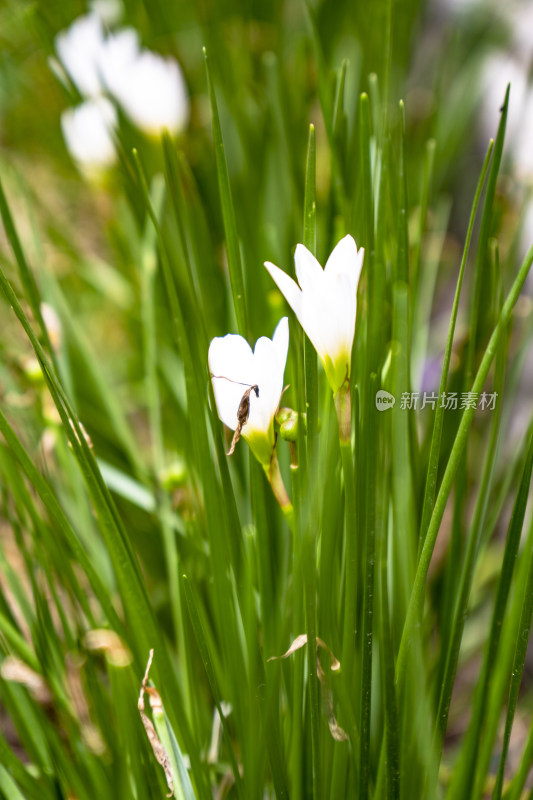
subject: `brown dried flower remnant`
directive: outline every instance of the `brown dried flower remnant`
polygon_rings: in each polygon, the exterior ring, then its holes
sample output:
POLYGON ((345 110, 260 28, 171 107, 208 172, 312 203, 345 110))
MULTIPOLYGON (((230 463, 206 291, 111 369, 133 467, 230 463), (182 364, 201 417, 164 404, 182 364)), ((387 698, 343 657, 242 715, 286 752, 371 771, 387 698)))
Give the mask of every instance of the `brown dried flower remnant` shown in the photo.
POLYGON ((254 385, 245 391, 239 405, 237 413, 238 424, 235 430, 230 449, 226 455, 232 455, 235 449, 235 447, 240 437, 243 426, 245 425, 248 419, 250 411, 250 395, 251 391, 255 391, 256 397, 259 397, 259 389, 258 385, 254 385))
MULTIPOLYGON (((328 651, 331 661, 330 668, 332 672, 339 672, 342 666, 331 650, 321 638, 316 637, 317 659, 317 676, 320 682, 322 690, 322 702, 324 714, 327 716, 329 729, 332 736, 336 741, 345 741, 349 738, 347 734, 339 725, 335 716, 333 702, 333 696, 328 684, 326 674, 321 665, 319 654, 320 649, 328 651)), ((295 638, 286 652, 280 656, 274 656, 268 659, 269 662, 283 658, 287 658, 303 647, 307 644, 307 634, 301 634, 295 638)))
POLYGON ((147 687, 147 683, 150 669, 153 659, 154 651, 152 648, 149 653, 149 657, 145 673, 142 681, 138 703, 138 709, 150 743, 157 761, 163 767, 169 791, 166 797, 172 797, 174 794, 173 778, 170 759, 156 732, 154 725, 144 712, 144 693, 148 694, 152 711, 162 711, 162 705, 160 696, 156 689, 151 687, 147 687))

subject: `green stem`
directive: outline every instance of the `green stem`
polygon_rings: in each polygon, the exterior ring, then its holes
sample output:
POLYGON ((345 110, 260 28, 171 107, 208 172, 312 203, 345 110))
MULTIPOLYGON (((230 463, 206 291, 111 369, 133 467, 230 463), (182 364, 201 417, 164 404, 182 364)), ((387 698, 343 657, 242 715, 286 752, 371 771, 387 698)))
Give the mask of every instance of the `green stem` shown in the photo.
POLYGON ((335 394, 334 399, 335 407, 337 415, 339 428, 339 435, 341 448, 344 446, 351 447, 351 400, 349 384, 347 380, 335 394))
POLYGON ((341 439, 341 455, 344 478, 345 508, 346 553, 345 560, 345 596, 342 664, 347 680, 347 685, 351 687, 352 674, 355 656, 356 634, 357 580, 358 576, 357 561, 356 512, 355 495, 355 476, 352 449, 350 442, 341 439))
POLYGON ((295 525, 294 516, 294 509, 286 490, 281 473, 275 447, 274 446, 269 464, 263 464, 263 469, 270 484, 275 497, 292 531, 295 525))
POLYGON ((373 619, 374 615, 375 551, 376 493, 369 490, 375 473, 377 460, 377 413, 375 405, 370 399, 376 395, 377 379, 376 374, 372 372, 366 406, 369 429, 376 434, 368 437, 369 447, 364 459, 366 476, 365 494, 367 499, 364 527, 364 578, 363 595, 361 673, 360 753, 359 796, 360 800, 367 800, 369 787, 370 735, 372 683, 373 619))

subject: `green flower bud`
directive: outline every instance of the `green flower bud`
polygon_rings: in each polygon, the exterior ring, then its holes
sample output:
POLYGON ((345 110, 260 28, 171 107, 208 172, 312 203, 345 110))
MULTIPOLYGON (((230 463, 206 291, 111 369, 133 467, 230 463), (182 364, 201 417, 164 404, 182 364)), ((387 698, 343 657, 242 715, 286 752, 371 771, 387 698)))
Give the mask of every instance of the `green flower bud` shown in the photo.
POLYGON ((178 457, 170 464, 159 473, 159 480, 163 488, 169 492, 181 487, 186 483, 188 475, 186 464, 182 459, 178 457))

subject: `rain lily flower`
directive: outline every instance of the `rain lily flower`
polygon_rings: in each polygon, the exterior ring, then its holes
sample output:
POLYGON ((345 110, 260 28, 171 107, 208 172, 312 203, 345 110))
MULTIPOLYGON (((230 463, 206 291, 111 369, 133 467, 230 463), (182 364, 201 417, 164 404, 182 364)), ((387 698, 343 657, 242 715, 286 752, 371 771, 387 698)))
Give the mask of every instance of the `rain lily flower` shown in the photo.
POLYGON ((101 20, 94 12, 77 18, 68 29, 58 34, 55 41, 56 51, 63 66, 80 93, 86 97, 94 97, 101 93, 102 86, 99 71, 99 63, 104 44, 104 33, 101 20))
POLYGON ((61 126, 67 148, 81 171, 90 174, 98 173, 110 167, 116 159, 116 153, 113 138, 113 130, 117 123, 117 116, 114 106, 104 97, 92 100, 88 100, 74 108, 65 109, 61 117, 61 126))
POLYGON ((112 26, 118 24, 123 16, 124 10, 122 0, 92 0, 89 5, 91 12, 98 16, 106 26, 112 26))
POLYGON ((164 129, 174 135, 184 129, 189 117, 189 103, 186 83, 177 61, 141 48, 138 34, 134 29, 124 28, 113 34, 105 35, 102 21, 96 12, 81 17, 74 21, 68 30, 61 32, 56 38, 56 49, 61 63, 80 93, 85 97, 95 99, 106 95, 120 105, 125 113, 137 127, 149 135, 159 135, 164 129))
POLYGON ((100 78, 105 89, 111 95, 115 95, 116 91, 120 89, 124 79, 123 74, 127 73, 138 56, 140 51, 140 44, 138 32, 132 28, 124 28, 107 37, 100 53, 98 65, 100 78))
POLYGON ((125 29, 115 36, 108 37, 101 61, 102 74, 106 87, 135 125, 149 135, 159 135, 165 128, 171 134, 176 134, 182 130, 187 123, 189 115, 189 104, 186 85, 179 64, 173 58, 166 58, 147 50, 138 51, 135 32, 130 29, 125 29))
POLYGON ((278 324, 271 340, 266 337, 258 338, 253 351, 247 341, 239 335, 230 334, 212 340, 209 347, 208 360, 218 414, 223 423, 235 432, 229 454, 233 451, 240 436, 246 439, 253 453, 262 465, 277 500, 290 526, 294 526, 293 508, 284 486, 275 449, 274 420, 283 391, 283 379, 288 350, 289 336, 288 318, 284 317, 278 324))
POLYGON ((301 244, 297 245, 294 258, 298 284, 286 273, 270 262, 266 262, 265 266, 296 315, 305 332, 319 355, 334 394, 348 384, 357 308, 357 289, 363 263, 364 249, 358 249, 353 238, 348 235, 339 242, 331 253, 324 269, 306 247, 301 244))
POLYGON ((283 390, 283 379, 288 350, 289 336, 288 318, 284 317, 278 324, 272 338, 262 337, 258 339, 253 350, 243 336, 230 334, 212 339, 209 348, 208 359, 217 409, 219 417, 225 425, 236 432, 233 445, 240 434, 246 439, 254 454, 267 470, 272 460, 275 441, 273 424, 283 390))

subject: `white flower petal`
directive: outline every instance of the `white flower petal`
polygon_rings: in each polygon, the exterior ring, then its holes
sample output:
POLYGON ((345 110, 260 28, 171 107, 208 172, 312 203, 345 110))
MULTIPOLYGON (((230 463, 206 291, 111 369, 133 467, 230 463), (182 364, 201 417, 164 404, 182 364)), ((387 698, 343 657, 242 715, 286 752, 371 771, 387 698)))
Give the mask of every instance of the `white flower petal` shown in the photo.
POLYGON ((364 252, 362 248, 358 251, 354 239, 347 235, 336 246, 328 259, 325 270, 303 245, 298 245, 295 254, 296 271, 301 288, 284 272, 269 262, 265 265, 291 307, 326 368, 327 375, 333 390, 337 391, 343 383, 349 368, 354 335, 357 306, 357 289, 363 263, 364 252))
POLYGON ((268 432, 272 420, 277 409, 282 389, 279 385, 279 378, 276 354, 272 341, 266 337, 261 337, 256 343, 254 350, 255 383, 259 386, 259 397, 254 396, 250 405, 250 413, 248 421, 243 431, 243 436, 252 431, 268 432))
POLYGON ((279 364, 283 366, 283 372, 286 363, 289 344, 289 324, 288 317, 283 317, 278 324, 273 334, 272 341, 276 352, 276 356, 279 364))
POLYGON ((124 81, 128 79, 128 74, 140 52, 140 45, 138 32, 131 28, 124 28, 115 34, 108 36, 101 51, 98 62, 98 67, 101 79, 107 91, 114 95, 121 90, 124 81))
POLYGON ((288 318, 284 317, 278 325, 271 340, 266 337, 261 337, 256 343, 254 350, 254 361, 255 381, 259 388, 259 398, 254 397, 251 405, 249 421, 246 426, 249 430, 253 429, 267 431, 278 408, 283 388, 283 379, 287 356, 289 339, 288 318))
POLYGON ((296 275, 302 291, 312 290, 321 287, 323 282, 324 272, 321 266, 313 254, 302 244, 298 244, 296 248, 294 258, 296 275))
POLYGON ((249 391, 249 417, 242 430, 243 437, 248 438, 260 434, 267 445, 266 453, 273 443, 273 419, 278 407, 283 387, 283 378, 288 348, 288 321, 285 316, 278 325, 272 340, 264 336, 257 340, 253 353, 246 340, 239 336, 230 334, 226 336, 213 339, 210 345, 208 358, 219 418, 229 427, 235 430, 237 423, 237 412, 242 398, 246 391, 257 384, 259 396, 253 391, 249 391))
POLYGON ((55 45, 58 56, 73 82, 81 94, 90 97, 94 97, 100 93, 102 88, 98 68, 99 59, 104 43, 104 35, 101 20, 96 14, 92 13, 76 19, 67 30, 61 32, 56 36, 55 45))
POLYGON ((113 138, 113 129, 117 122, 115 108, 105 97, 95 100, 89 100, 74 108, 66 109, 61 116, 61 126, 67 149, 80 168, 88 170, 98 170, 107 168, 112 165, 116 158, 116 153, 113 138))
MULTIPOLYGON (((106 79, 111 92, 135 125, 149 134, 157 135, 165 129, 174 134, 185 128, 189 115, 189 103, 186 85, 180 67, 176 61, 145 50, 137 54, 124 69, 120 70, 115 63, 115 73, 106 79)), ((125 48, 118 53, 117 59, 127 55, 125 48)))
POLYGON ((329 276, 344 274, 353 274, 353 265, 358 261, 358 250, 352 235, 348 235, 339 241, 331 253, 326 263, 324 270, 325 274, 329 276))
POLYGON ((253 353, 247 341, 239 335, 227 334, 226 336, 213 339, 209 346, 208 360, 218 413, 223 423, 234 430, 237 425, 237 411, 242 397, 247 388, 255 383, 253 363, 253 353))
POLYGON ((300 318, 302 303, 302 292, 294 280, 282 270, 270 262, 265 262, 265 266, 281 292, 302 324, 300 318))

